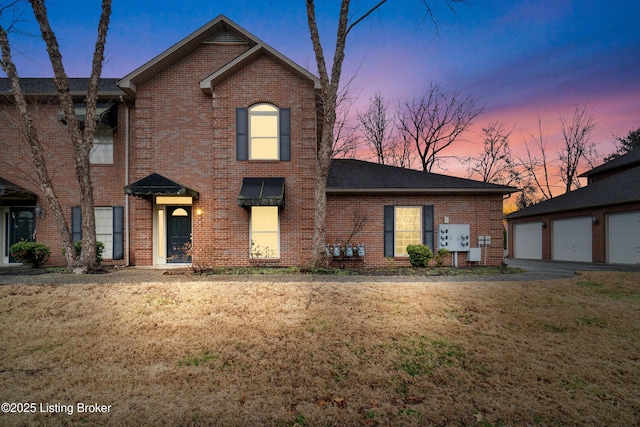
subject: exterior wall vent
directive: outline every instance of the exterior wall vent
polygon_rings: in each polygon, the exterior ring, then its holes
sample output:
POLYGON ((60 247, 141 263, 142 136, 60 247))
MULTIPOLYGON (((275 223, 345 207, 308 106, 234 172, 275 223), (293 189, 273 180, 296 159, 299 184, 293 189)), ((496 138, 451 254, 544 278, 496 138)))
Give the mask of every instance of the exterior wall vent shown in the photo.
POLYGON ((247 41, 235 33, 228 31, 221 31, 208 38, 204 43, 209 44, 248 44, 247 41))

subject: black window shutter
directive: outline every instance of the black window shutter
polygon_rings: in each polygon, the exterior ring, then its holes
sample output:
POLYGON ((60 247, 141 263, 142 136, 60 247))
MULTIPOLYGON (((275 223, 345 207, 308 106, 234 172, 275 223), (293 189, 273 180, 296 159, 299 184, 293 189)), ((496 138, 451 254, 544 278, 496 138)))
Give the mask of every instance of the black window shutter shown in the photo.
POLYGON ((384 206, 384 257, 394 257, 394 218, 394 206, 384 206))
POLYGON ((280 159, 282 161, 291 161, 291 110, 288 108, 280 109, 279 116, 279 127, 280 159))
POLYGON ((112 259, 124 259, 124 218, 123 216, 124 210, 122 206, 112 206, 113 216, 113 250, 112 259))
POLYGON ((236 110, 236 135, 237 139, 236 142, 237 160, 248 160, 248 109, 237 107, 236 110))
POLYGON ((429 247, 433 252, 434 248, 434 206, 423 206, 423 244, 429 247))
POLYGON ((82 223, 81 206, 72 206, 72 239, 74 243, 80 241, 82 238, 82 223))

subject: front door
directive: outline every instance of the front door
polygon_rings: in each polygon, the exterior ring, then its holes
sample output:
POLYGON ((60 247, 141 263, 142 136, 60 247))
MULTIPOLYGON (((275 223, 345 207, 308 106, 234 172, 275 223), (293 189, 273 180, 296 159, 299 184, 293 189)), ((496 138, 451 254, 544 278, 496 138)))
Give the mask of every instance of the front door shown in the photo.
MULTIPOLYGON (((21 241, 34 241, 35 235, 35 213, 34 208, 11 208, 9 214, 7 244, 7 248, 10 248, 14 244, 21 241)), ((9 252, 9 263, 15 263, 16 261, 9 252)))
POLYGON ((191 237, 192 229, 191 206, 167 206, 167 263, 190 263, 192 259, 191 254, 191 237))

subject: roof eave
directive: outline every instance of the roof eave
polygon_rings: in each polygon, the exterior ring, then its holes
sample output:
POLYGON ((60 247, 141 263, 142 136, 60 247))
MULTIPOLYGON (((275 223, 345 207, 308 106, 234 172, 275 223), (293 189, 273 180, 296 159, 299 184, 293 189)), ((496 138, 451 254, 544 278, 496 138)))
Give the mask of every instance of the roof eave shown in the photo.
POLYGON ((130 95, 134 96, 136 92, 136 88, 135 79, 152 68, 163 63, 176 53, 211 29, 222 21, 229 22, 229 21, 224 15, 220 15, 215 18, 175 44, 168 49, 162 52, 118 81, 117 85, 130 95))
POLYGON ((518 215, 518 212, 515 212, 506 216, 505 215, 505 219, 518 219, 531 217, 535 217, 545 215, 553 215, 558 213, 562 213, 586 210, 589 209, 593 209, 605 207, 611 207, 625 205, 635 203, 640 203, 640 200, 636 199, 626 199, 624 200, 620 200, 613 203, 609 202, 605 202, 567 208, 555 210, 542 211, 542 212, 527 213, 518 215))
POLYGON ((284 63, 298 73, 309 80, 314 83, 314 89, 321 89, 320 80, 315 76, 271 47, 263 43, 259 43, 204 79, 200 83, 200 87, 203 92, 208 95, 212 95, 214 86, 225 78, 244 62, 263 51, 268 53, 284 63))
POLYGON ((328 187, 326 190, 327 193, 368 193, 366 194, 389 193, 418 194, 423 193, 449 194, 453 193, 460 194, 476 193, 487 194, 499 194, 501 195, 515 193, 517 189, 510 190, 506 189, 487 189, 465 188, 334 188, 328 187))

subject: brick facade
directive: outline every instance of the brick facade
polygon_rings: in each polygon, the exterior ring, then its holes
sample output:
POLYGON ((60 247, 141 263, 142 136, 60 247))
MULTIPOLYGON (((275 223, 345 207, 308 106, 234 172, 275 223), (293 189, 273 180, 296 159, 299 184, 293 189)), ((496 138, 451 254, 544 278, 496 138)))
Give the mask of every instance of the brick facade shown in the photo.
MULTIPOLYGON (((237 204, 243 178, 285 178, 285 204, 279 211, 280 257, 268 263, 285 266, 306 264, 311 256, 314 216, 314 178, 318 132, 317 97, 318 80, 224 18, 217 18, 173 48, 119 81, 119 86, 101 93, 101 102, 117 102, 118 123, 114 135, 113 164, 91 166, 96 206, 124 206, 124 258, 111 263, 144 266, 165 263, 164 254, 168 231, 160 227, 164 206, 152 195, 126 196, 122 188, 155 173, 199 193, 188 205, 191 210, 191 254, 193 265, 247 266, 256 260, 250 260, 250 211, 237 204), (258 103, 269 103, 280 109, 291 110, 291 159, 280 161, 236 160, 236 109, 249 107, 258 103), (217 31, 231 31, 248 42, 216 42, 209 38, 217 31), (212 75, 210 88, 201 86, 212 75)), ((367 266, 382 267, 389 263, 383 252, 383 206, 434 206, 434 227, 448 219, 450 223, 470 224, 472 248, 477 246, 477 235, 492 236, 486 264, 502 264, 502 196, 494 192, 439 192, 425 193, 328 194, 327 219, 327 242, 341 244, 352 231, 354 211, 367 216, 366 225, 351 243, 365 243, 367 266)), ((37 123, 43 123, 41 134, 50 151, 49 166, 67 221, 71 223, 71 208, 80 204, 72 159, 73 155, 64 124, 56 119, 60 108, 50 97, 37 99, 37 123)), ((17 118, 15 107, 8 102, 2 106, 6 113, 0 121, 0 140, 3 161, 0 176, 35 193, 41 206, 44 199, 28 166, 30 161, 13 123, 17 118)), ((49 264, 63 265, 59 234, 51 215, 36 219, 37 240, 52 248, 49 264)), ((0 210, 8 216, 8 202, 0 205, 0 210)), ((407 258, 396 258, 397 265, 407 265, 407 258)), ((466 265, 466 254, 460 253, 459 264, 466 265)), ((77 101, 82 103, 83 93, 77 93, 77 101)))
MULTIPOLYGON (((345 245, 354 228, 354 217, 366 215, 366 225, 351 239, 351 243, 365 243, 366 257, 366 267, 384 267, 391 264, 400 265, 409 265, 408 257, 396 257, 392 260, 384 256, 384 206, 434 206, 434 228, 436 233, 439 224, 443 224, 447 216, 450 224, 470 224, 470 247, 477 247, 477 236, 487 235, 491 236, 491 244, 488 248, 486 265, 501 265, 503 256, 502 195, 489 196, 483 195, 384 195, 328 194, 327 239, 330 244, 336 243, 345 245)), ((467 265, 467 253, 461 251, 458 255, 458 265, 467 265)), ((445 265, 452 265, 453 257, 449 256, 445 261, 445 265)), ((484 247, 480 264, 484 264, 484 247)))

